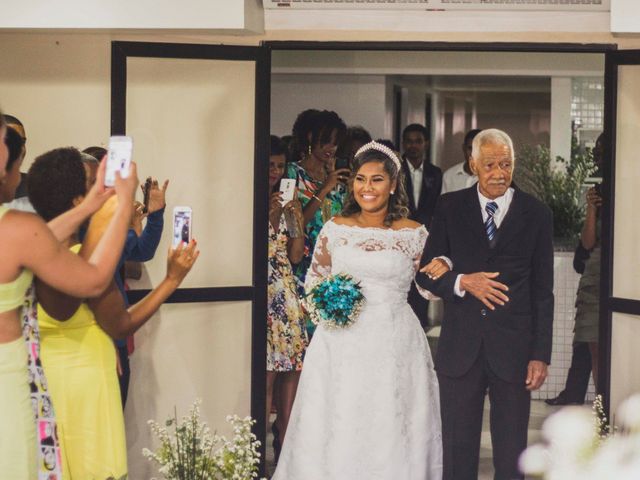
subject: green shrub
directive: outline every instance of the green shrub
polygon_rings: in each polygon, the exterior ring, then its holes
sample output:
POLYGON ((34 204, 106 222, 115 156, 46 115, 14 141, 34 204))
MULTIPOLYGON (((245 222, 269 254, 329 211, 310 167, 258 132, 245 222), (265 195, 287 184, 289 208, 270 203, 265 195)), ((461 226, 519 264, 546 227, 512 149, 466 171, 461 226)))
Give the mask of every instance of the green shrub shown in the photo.
POLYGON ((584 152, 580 151, 574 138, 572 145, 572 153, 569 162, 558 156, 552 163, 549 148, 540 145, 523 147, 516 159, 516 166, 514 176, 514 181, 521 189, 537 198, 550 207, 553 213, 554 237, 562 242, 575 243, 580 234, 585 217, 584 192, 584 181, 595 172, 591 149, 584 152))

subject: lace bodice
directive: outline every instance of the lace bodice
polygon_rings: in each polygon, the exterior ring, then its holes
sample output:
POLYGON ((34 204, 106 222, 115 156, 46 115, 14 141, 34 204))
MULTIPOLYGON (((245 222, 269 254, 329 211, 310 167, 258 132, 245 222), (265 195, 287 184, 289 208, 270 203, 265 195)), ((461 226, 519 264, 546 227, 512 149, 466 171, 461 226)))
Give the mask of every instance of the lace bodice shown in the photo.
MULTIPOLYGON (((347 273, 359 281, 368 304, 404 302, 416 273, 428 234, 424 226, 415 229, 407 228, 398 230, 375 228, 367 228, 338 224, 331 220, 325 224, 318 237, 311 265, 306 277, 305 290, 309 290, 325 277, 332 274, 347 273)), ((429 292, 421 290, 421 294, 428 298, 434 298, 429 292)))

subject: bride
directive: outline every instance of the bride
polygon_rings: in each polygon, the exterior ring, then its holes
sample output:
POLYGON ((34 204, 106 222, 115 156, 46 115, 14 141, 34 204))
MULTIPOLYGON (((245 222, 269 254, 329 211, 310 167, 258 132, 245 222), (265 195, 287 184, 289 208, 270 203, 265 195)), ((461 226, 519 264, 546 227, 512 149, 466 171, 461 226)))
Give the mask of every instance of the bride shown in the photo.
MULTIPOLYGON (((359 281, 366 302, 356 321, 347 328, 332 329, 320 324, 307 351, 300 382, 274 480, 438 480, 442 478, 441 426, 438 384, 425 334, 407 301, 407 294, 416 273, 427 236, 426 228, 408 219, 407 198, 400 176, 400 160, 391 149, 372 141, 358 151, 354 160, 354 175, 342 216, 336 217, 325 224, 318 238, 305 286, 307 291, 330 274, 347 273, 359 281)), ((436 278, 450 269, 445 259, 435 259, 421 271, 436 278)), ((427 291, 420 291, 428 298, 433 298, 427 291)))

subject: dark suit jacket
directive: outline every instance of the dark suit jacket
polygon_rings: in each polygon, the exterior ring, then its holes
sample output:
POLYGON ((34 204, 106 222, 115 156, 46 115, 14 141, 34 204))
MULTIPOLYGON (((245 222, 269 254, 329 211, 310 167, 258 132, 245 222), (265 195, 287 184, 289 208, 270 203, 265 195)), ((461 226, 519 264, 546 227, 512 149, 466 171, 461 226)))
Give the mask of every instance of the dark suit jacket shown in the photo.
POLYGON ((441 196, 433 218, 421 265, 427 264, 432 258, 443 255, 452 259, 454 269, 433 283, 426 275, 418 273, 417 280, 422 287, 430 290, 445 301, 445 310, 436 358, 436 368, 440 374, 456 377, 464 375, 472 366, 482 346, 493 372, 504 380, 511 382, 524 382, 529 360, 540 360, 550 364, 552 343, 553 299, 553 268, 552 213, 546 206, 531 196, 516 188, 511 204, 491 247, 485 232, 476 185, 469 188, 441 196), (509 301, 505 306, 497 306, 493 312, 468 292, 463 298, 454 295, 454 284, 459 273, 501 272, 497 280, 507 285, 509 301))
POLYGON ((415 205, 413 196, 414 188, 407 160, 402 160, 402 169, 404 173, 404 178, 405 186, 408 196, 410 213, 409 218, 423 224, 428 228, 430 224, 442 187, 442 173, 441 169, 425 161, 423 164, 423 179, 419 201, 419 205, 415 205))

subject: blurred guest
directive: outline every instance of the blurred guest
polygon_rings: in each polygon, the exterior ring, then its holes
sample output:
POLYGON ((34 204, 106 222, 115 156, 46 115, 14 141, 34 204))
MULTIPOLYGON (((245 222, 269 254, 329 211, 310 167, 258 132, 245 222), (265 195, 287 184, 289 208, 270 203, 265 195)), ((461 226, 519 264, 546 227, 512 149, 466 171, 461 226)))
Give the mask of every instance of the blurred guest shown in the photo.
MULTIPOLYGON (((42 347, 41 360, 47 376, 54 407, 61 428, 59 433, 64 460, 64 478, 125 478, 127 471, 124 424, 116 370, 116 354, 111 338, 124 338, 142 326, 180 284, 197 258, 198 252, 193 244, 170 251, 166 277, 148 296, 127 310, 115 281, 99 298, 84 301, 65 295, 38 278, 37 289, 39 296, 38 317, 40 322, 42 347)), ((86 192, 86 176, 79 152, 74 149, 58 149, 37 158, 29 170, 29 196, 36 210, 46 220, 63 213, 82 200, 86 192)), ((87 235, 87 242, 80 248, 77 235, 73 235, 64 243, 70 250, 83 256, 91 255, 96 246, 92 240, 101 236, 103 227, 99 217, 93 219, 87 235)))
POLYGON ((482 130, 478 129, 471 129, 466 134, 462 146, 464 161, 453 166, 444 172, 442 182, 442 194, 460 190, 467 188, 477 182, 477 176, 471 170, 469 163, 471 158, 472 144, 474 137, 482 130))
POLYGON ((318 234, 326 221, 341 212, 345 190, 344 186, 350 175, 349 168, 335 169, 337 145, 341 142, 346 132, 346 125, 336 113, 331 111, 306 110, 299 114, 292 129, 294 140, 294 157, 301 160, 287 165, 286 177, 296 179, 298 198, 302 205, 305 229, 305 245, 303 257, 294 267, 300 293, 304 292, 304 282, 318 234))
MULTIPOLYGON (((148 211, 143 213, 139 202, 134 202, 133 207, 132 223, 128 232, 123 252, 114 278, 117 286, 121 293, 126 305, 128 306, 128 298, 125 291, 124 270, 126 262, 145 262, 151 260, 154 256, 161 239, 164 222, 163 216, 166 203, 165 196, 169 181, 167 179, 161 188, 156 180, 150 182, 148 211), (146 227, 141 228, 141 221, 147 217, 146 227)), ((115 340, 118 352, 120 389, 123 409, 126 403, 130 376, 130 366, 129 357, 133 349, 133 337, 115 340)), ((84 149, 82 160, 87 180, 88 189, 95 181, 97 169, 97 159, 101 159, 107 154, 107 150, 97 145, 84 149)), ((81 233, 80 238, 84 238, 81 233)))
POLYGON ((376 142, 386 146, 399 155, 400 153, 394 142, 389 139, 377 139, 376 142))
POLYGON ((86 175, 86 179, 87 189, 89 189, 95 184, 96 180, 97 171, 100 163, 101 157, 99 159, 85 152, 81 152, 81 158, 86 175))
POLYGON ((344 139, 338 147, 336 155, 337 158, 344 158, 348 161, 348 165, 351 167, 356 152, 364 145, 372 141, 372 137, 366 129, 361 126, 351 126, 347 128, 346 134, 344 139))
POLYGON ((428 228, 442 187, 442 173, 440 169, 426 161, 426 154, 429 147, 429 136, 426 128, 418 124, 410 124, 404 130, 402 136, 403 160, 403 168, 405 176, 406 187, 409 198, 410 218, 423 224, 428 228))
POLYGON ((294 159, 293 156, 293 141, 294 139, 292 135, 285 135, 281 137, 280 137, 285 149, 285 154, 287 162, 288 163, 294 161, 298 161, 298 159, 294 159))
POLYGON ((267 420, 270 412, 273 398, 277 408, 277 418, 275 424, 280 444, 284 439, 303 363, 303 358, 308 342, 303 313, 298 295, 295 278, 290 264, 300 262, 304 253, 304 231, 302 207, 297 197, 283 206, 278 185, 284 174, 286 166, 285 146, 278 137, 271 136, 271 148, 269 162, 269 185, 271 193, 269 231, 268 311, 267 324, 267 420), (294 231, 290 231, 283 210, 289 210, 288 218, 296 223, 294 231), (277 395, 273 395, 277 379, 277 395))
MULTIPOLYGON (((548 405, 561 405, 584 404, 585 398, 588 388, 592 365, 591 358, 591 354, 588 342, 578 342, 574 341, 572 345, 572 355, 570 367, 568 371, 565 387, 556 397, 544 400, 548 405)), ((590 252, 585 249, 579 241, 574 253, 573 264, 574 270, 581 275, 585 272, 586 260, 590 257, 590 252)))
MULTIPOLYGON (((8 152, 7 175, 2 184, 3 194, 9 198, 15 198, 16 191, 21 182, 20 168, 25 157, 24 141, 23 137, 12 126, 7 126, 4 141, 8 152)), ((12 203, 7 203, 8 208, 12 203)))
MULTIPOLYGON (((410 213, 409 218, 423 224, 429 229, 429 227, 442 186, 442 173, 440 169, 425 161, 427 150, 429 146, 429 136, 425 127, 418 124, 410 124, 404 130, 402 136, 402 147, 404 151, 402 166, 404 179, 409 202, 410 213)), ((408 301, 424 329, 429 326, 428 313, 428 300, 421 296, 413 283, 409 292, 408 301)))
MULTIPOLYGON (((6 208, 35 213, 28 200, 26 185, 26 173, 20 173, 19 183, 15 192, 14 199, 6 205, 6 208)), ((15 130, 22 140, 23 158, 26 154, 26 132, 23 124, 16 116, 4 114, 4 116, 7 126, 15 130)))
MULTIPOLYGON (((97 171, 97 165, 88 157, 83 157, 83 163, 87 177, 87 183, 90 187, 95 182, 97 171)), ((99 163, 107 154, 107 150, 105 148, 98 146, 91 146, 84 149, 81 153, 88 155, 94 159, 99 163)))
MULTIPOLYGON (((47 225, 38 217, 0 207, 0 249, 4 255, 0 267, 0 389, 0 426, 0 470, 4 478, 39 478, 38 455, 43 455, 45 442, 47 457, 40 456, 40 464, 56 469, 60 459, 51 443, 52 436, 36 436, 36 420, 40 405, 47 416, 51 415, 51 408, 46 409, 47 383, 40 368, 38 327, 34 312, 35 302, 31 286, 34 273, 67 293, 85 297, 97 296, 104 290, 113 274, 117 259, 113 247, 119 248, 123 245, 130 212, 122 207, 118 207, 95 252, 87 262, 60 248, 59 239, 64 239, 88 217, 96 211, 113 192, 100 187, 92 190, 83 202, 62 217, 54 219, 47 225), (21 316, 25 325, 21 329, 21 316)), ((19 177, 20 155, 10 161, 5 141, 6 127, 4 117, 0 111, 0 202, 4 203, 12 200, 19 177)), ((116 190, 121 204, 126 204, 132 200, 137 180, 136 167, 133 163, 130 178, 116 180, 116 190)), ((52 432, 53 424, 48 422, 48 431, 52 432)))
MULTIPOLYGON (((591 355, 591 366, 594 384, 598 386, 598 349, 599 327, 600 277, 601 244, 600 240, 601 226, 601 208, 602 204, 601 185, 597 185, 589 189, 586 194, 587 204, 585 221, 581 232, 580 241, 583 248, 590 253, 585 262, 584 272, 579 281, 576 299, 576 312, 574 342, 588 342, 591 355)), ((594 164, 600 169, 604 158, 604 137, 602 133, 596 141, 593 151, 594 164)))

